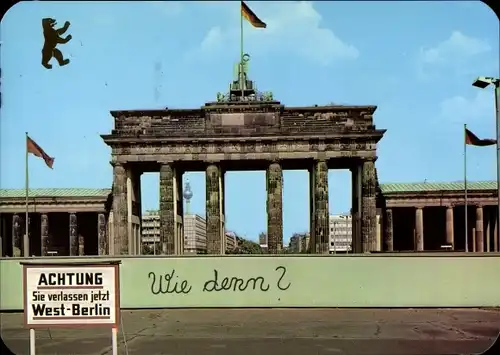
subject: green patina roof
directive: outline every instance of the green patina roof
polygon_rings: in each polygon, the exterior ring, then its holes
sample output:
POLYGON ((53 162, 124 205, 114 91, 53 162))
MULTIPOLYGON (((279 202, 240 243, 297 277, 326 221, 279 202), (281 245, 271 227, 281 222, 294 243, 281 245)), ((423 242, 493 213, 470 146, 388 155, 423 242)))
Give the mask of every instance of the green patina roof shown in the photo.
MULTIPOLYGON (((432 182, 410 183, 393 183, 379 184, 383 194, 413 192, 438 191, 460 191, 464 190, 464 184, 462 180, 457 182, 432 182)), ((111 193, 111 189, 73 188, 41 188, 39 189, 29 189, 29 197, 106 197, 111 193)), ((468 182, 467 185, 468 190, 497 190, 497 181, 481 181, 479 182, 468 182)), ((0 189, 0 198, 21 198, 25 197, 25 189, 0 189)))
MULTIPOLYGON (((29 189, 29 198, 44 197, 107 197, 111 191, 111 189, 72 188, 42 188, 36 189, 29 189)), ((0 198, 22 198, 26 196, 26 189, 0 189, 0 198)))
MULTIPOLYGON (((432 182, 410 183, 395 183, 381 184, 380 187, 383 194, 397 193, 414 192, 439 191, 464 191, 464 181, 459 181, 457 182, 432 182)), ((474 182, 467 182, 467 190, 497 190, 497 181, 480 181, 474 182)))

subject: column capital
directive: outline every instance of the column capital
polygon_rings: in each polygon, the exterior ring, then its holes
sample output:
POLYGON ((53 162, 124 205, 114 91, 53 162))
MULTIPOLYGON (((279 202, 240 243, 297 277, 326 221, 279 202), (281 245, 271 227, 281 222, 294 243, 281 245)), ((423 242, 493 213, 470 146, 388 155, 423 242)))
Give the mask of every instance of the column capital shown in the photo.
POLYGON ((77 224, 77 220, 76 213, 69 213, 69 246, 70 256, 75 256, 79 254, 79 250, 77 224))
POLYGON ((375 163, 378 158, 379 157, 367 157, 362 159, 362 163, 366 163, 368 162, 375 163))

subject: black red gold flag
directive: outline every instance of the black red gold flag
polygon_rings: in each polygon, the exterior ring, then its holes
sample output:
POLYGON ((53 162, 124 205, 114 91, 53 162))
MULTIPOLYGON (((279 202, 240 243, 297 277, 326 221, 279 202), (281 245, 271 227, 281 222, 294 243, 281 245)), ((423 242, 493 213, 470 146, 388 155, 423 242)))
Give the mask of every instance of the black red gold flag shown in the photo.
POLYGON ((261 20, 260 20, 258 16, 246 5, 244 1, 241 1, 241 12, 242 16, 246 18, 250 24, 251 24, 255 27, 260 28, 265 28, 268 26, 261 20))

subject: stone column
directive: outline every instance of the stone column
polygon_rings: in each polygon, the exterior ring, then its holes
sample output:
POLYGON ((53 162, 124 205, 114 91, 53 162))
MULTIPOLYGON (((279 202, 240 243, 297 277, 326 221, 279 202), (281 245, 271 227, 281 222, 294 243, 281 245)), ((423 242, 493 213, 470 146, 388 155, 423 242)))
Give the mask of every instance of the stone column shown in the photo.
POLYGON ((98 217, 98 223, 97 227, 98 233, 98 255, 107 255, 108 253, 107 237, 106 228, 106 218, 104 214, 103 213, 99 213, 97 217, 98 217))
POLYGON ((362 173, 362 211, 361 222, 363 250, 364 252, 368 252, 376 250, 377 227, 376 214, 376 184, 375 165, 373 160, 367 160, 363 162, 362 173))
POLYGON ((115 163, 113 167, 113 214, 113 253, 116 255, 129 255, 128 234, 128 215, 127 192, 127 173, 125 168, 123 165, 115 163))
MULTIPOLYGON (((222 244, 222 247, 221 254, 225 255, 228 247, 227 243, 227 239, 225 233, 225 171, 221 170, 220 179, 219 178, 220 184, 221 197, 220 199, 221 221, 222 244)), ((183 202, 179 205, 183 208, 183 202)), ((180 195, 182 196, 182 185, 180 195)), ((183 231, 183 229, 180 230, 183 231)), ((183 240, 182 243, 183 245, 183 240)))
POLYGON ((283 175, 281 165, 277 162, 272 162, 268 167, 266 176, 267 204, 267 224, 268 246, 268 254, 278 254, 280 251, 283 244, 283 228, 282 205, 282 197, 283 175))
POLYGON ((423 209, 421 208, 416 208, 415 221, 415 246, 417 251, 423 251, 424 249, 424 234, 423 213, 423 209))
POLYGON ((206 169, 206 227, 207 249, 207 254, 222 254, 223 250, 222 245, 222 236, 224 233, 221 229, 221 208, 220 201, 221 197, 220 178, 221 172, 220 167, 214 164, 209 164, 206 169))
POLYGON ((180 168, 176 168, 173 173, 174 181, 174 209, 175 227, 174 234, 175 232, 174 246, 175 254, 180 255, 184 254, 184 244, 183 221, 184 214, 183 209, 183 172, 180 168))
POLYGON ((476 242, 476 232, 475 223, 472 229, 472 252, 476 252, 477 243, 476 242))
POLYGON ((494 245, 493 248, 495 252, 500 252, 500 238, 498 235, 498 222, 499 224, 497 210, 498 206, 492 206, 494 207, 493 210, 494 215, 492 219, 493 227, 494 238, 493 236, 494 245))
POLYGON ((4 243, 8 240, 6 233, 6 227, 5 214, 0 213, 0 257, 2 257, 7 256, 3 253, 7 251, 6 250, 4 243))
POLYGON ((138 221, 135 245, 136 255, 141 255, 142 253, 142 195, 141 191, 142 187, 141 182, 141 177, 144 172, 136 170, 134 180, 135 181, 134 188, 134 194, 135 198, 136 210, 138 221))
POLYGON ((133 170, 129 167, 127 172, 126 183, 126 189, 127 211, 127 233, 128 241, 127 239, 128 247, 128 255, 135 255, 134 229, 133 216, 134 192, 134 188, 133 174, 133 170))
POLYGON ((361 179, 362 175, 362 165, 357 165, 351 169, 352 177, 352 210, 351 212, 353 225, 352 226, 352 235, 353 253, 362 253, 363 251, 362 235, 361 224, 361 219, 362 203, 361 205, 362 189, 361 179))
POLYGON ((160 209, 159 213, 160 219, 160 238, 161 254, 175 254, 175 231, 176 227, 175 222, 175 210, 174 205, 175 201, 174 190, 174 170, 171 164, 163 164, 160 169, 160 209))
POLYGON ((23 221, 21 217, 19 215, 15 214, 13 215, 12 226, 12 251, 13 257, 21 257, 22 253, 22 239, 23 241, 22 232, 22 225, 23 221))
MULTIPOLYGON (((316 186, 315 177, 315 169, 314 165, 310 165, 312 166, 308 169, 309 175, 309 192, 310 200, 309 198, 310 221, 309 236, 308 253, 313 253, 313 254, 318 252, 317 245, 318 243, 315 232, 316 229, 315 224, 316 223, 315 218, 315 184, 316 186)), ((266 179, 267 182, 267 176, 266 179)))
POLYGON ((28 219, 28 223, 23 225, 24 229, 23 227, 24 232, 22 237, 23 241, 22 243, 23 249, 23 256, 25 257, 29 257, 30 255, 30 245, 29 240, 30 242, 29 233, 31 221, 31 217, 28 216, 27 219, 28 219))
POLYGON ((128 243, 129 255, 138 255, 138 245, 137 234, 135 231, 141 223, 140 218, 141 213, 140 210, 140 180, 141 172, 137 170, 137 165, 130 165, 127 170, 127 187, 126 191, 127 195, 127 221, 128 243))
POLYGON ((47 214, 41 214, 41 256, 48 256, 49 238, 49 220, 47 214))
POLYGON ((113 212, 111 210, 110 212, 107 219, 107 226, 106 231, 107 235, 106 240, 107 238, 107 247, 108 255, 115 255, 114 248, 115 247, 114 238, 115 233, 114 232, 114 224, 113 220, 114 220, 113 212))
POLYGON ((80 256, 84 256, 85 254, 84 246, 85 244, 84 236, 80 235, 78 237, 78 255, 80 256))
POLYGON ((311 242, 315 241, 315 245, 312 245, 312 251, 318 253, 329 254, 329 239, 330 235, 329 224, 329 211, 328 188, 328 167, 326 161, 321 160, 319 161, 315 161, 310 178, 312 182, 311 203, 313 203, 313 214, 310 218, 314 221, 314 229, 310 231, 314 236, 314 238, 311 237, 311 242))
POLYGON ((491 240, 490 242, 491 236, 490 222, 491 218, 491 209, 488 207, 486 207, 485 214, 485 221, 486 228, 485 233, 486 247, 485 251, 487 252, 491 252, 491 240))
POLYGON ((76 214, 72 213, 69 216, 69 246, 70 256, 77 256, 79 253, 79 242, 78 237, 77 218, 76 214))
POLYGON ((454 223, 453 206, 447 206, 446 213, 446 244, 448 244, 452 246, 452 251, 454 248, 454 223))
POLYGON ((386 215, 385 222, 385 227, 386 249, 389 253, 390 252, 394 251, 393 229, 393 212, 392 208, 387 208, 386 210, 385 217, 386 215))
POLYGON ((484 243, 483 222, 483 207, 481 206, 477 206, 476 209, 476 226, 475 230, 476 236, 476 252, 484 252, 484 243))

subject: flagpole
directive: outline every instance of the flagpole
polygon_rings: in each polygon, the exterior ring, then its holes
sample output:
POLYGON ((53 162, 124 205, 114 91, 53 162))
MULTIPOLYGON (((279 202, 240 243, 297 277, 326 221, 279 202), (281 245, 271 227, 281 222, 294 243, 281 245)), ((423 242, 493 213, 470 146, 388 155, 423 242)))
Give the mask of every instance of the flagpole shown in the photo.
POLYGON ((243 62, 244 50, 243 43, 244 45, 243 34, 243 13, 242 9, 243 3, 241 0, 240 7, 240 63, 239 67, 240 81, 241 96, 241 100, 243 100, 244 94, 244 83, 243 66, 243 62))
POLYGON ((24 257, 28 257, 29 249, 29 241, 28 237, 29 229, 29 186, 28 159, 29 155, 28 148, 28 132, 24 132, 26 133, 25 145, 26 144, 25 168, 25 190, 26 188, 25 195, 26 199, 25 204, 26 204, 25 227, 25 234, 23 242, 23 251, 24 257))
POLYGON ((464 197, 465 229, 465 252, 468 252, 468 205, 467 184, 467 141, 465 136, 467 131, 467 124, 464 124, 464 197))

